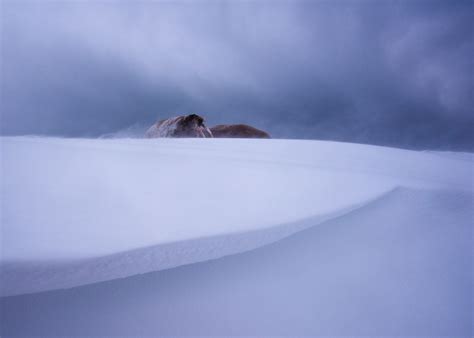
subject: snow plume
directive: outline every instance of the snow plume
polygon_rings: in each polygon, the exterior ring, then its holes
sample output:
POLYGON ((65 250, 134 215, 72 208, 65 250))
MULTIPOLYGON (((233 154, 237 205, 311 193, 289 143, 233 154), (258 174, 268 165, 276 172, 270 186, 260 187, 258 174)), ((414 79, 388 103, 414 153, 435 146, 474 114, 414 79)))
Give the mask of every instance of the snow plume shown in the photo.
POLYGON ((39 134, 93 137, 124 129, 136 123, 147 125, 172 116, 196 113, 206 118, 210 126, 225 123, 246 123, 267 131, 275 137, 327 139, 408 147, 453 150, 472 150, 474 143, 472 105, 471 57, 473 44, 472 25, 473 1, 276 1, 178 1, 104 2, 100 1, 47 2, 2 0, 2 134, 39 134))
POLYGON ((123 129, 117 131, 104 134, 99 136, 99 138, 106 138, 104 139, 111 138, 144 138, 145 132, 149 127, 150 126, 137 123, 123 129))

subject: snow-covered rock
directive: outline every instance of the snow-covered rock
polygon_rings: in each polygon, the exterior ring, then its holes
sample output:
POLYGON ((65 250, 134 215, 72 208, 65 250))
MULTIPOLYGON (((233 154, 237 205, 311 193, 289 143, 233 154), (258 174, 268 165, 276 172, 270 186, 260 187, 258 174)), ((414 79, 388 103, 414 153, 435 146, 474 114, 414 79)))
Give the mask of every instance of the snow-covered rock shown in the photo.
POLYGON ((146 131, 145 136, 148 138, 175 137, 187 137, 206 138, 213 137, 211 131, 204 125, 204 118, 195 114, 178 116, 159 121, 154 124, 146 131))

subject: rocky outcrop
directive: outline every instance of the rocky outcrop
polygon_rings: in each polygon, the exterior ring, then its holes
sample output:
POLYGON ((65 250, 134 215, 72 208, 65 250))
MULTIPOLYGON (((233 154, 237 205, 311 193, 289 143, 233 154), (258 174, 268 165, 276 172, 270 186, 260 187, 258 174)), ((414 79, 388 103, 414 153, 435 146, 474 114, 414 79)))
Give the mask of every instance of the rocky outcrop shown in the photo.
POLYGON ((178 138, 182 137, 197 138, 208 138, 213 137, 212 132, 205 126, 203 117, 195 114, 189 114, 191 115, 186 115, 174 117, 157 122, 146 131, 145 137, 151 138, 172 137, 178 138))
POLYGON ((271 136, 266 132, 245 124, 234 124, 230 125, 217 125, 210 128, 213 135, 213 137, 220 138, 271 138, 271 136))
POLYGON ((214 137, 219 138, 271 138, 271 136, 266 132, 245 124, 228 124, 219 125, 209 128, 205 125, 203 117, 195 114, 191 114, 189 115, 177 116, 157 122, 146 131, 145 137, 150 138, 172 137, 173 138, 187 137, 192 138, 210 138, 214 137))

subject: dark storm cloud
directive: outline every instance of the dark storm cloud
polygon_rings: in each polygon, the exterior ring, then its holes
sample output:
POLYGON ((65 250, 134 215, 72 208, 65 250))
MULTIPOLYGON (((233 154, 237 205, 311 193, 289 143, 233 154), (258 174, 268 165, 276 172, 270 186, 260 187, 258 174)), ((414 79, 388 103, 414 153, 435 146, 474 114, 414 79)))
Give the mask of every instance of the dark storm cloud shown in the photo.
POLYGON ((149 125, 156 119, 189 112, 202 113, 210 123, 243 122, 267 129, 276 137, 312 138, 374 143, 415 148, 473 149, 472 76, 472 1, 336 1, 266 2, 262 1, 130 2, 4 2, 2 10, 2 134, 47 134, 71 136, 96 136, 137 124, 149 125))

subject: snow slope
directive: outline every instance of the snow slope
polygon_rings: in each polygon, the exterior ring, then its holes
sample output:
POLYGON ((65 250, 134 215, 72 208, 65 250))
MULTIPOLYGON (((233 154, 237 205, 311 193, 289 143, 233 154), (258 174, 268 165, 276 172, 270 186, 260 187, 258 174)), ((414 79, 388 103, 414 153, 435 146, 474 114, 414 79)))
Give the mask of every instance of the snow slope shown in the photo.
POLYGON ((193 263, 255 248, 371 203, 400 187, 423 189, 444 189, 472 192, 472 164, 425 153, 361 145, 326 142, 278 140, 200 140, 192 139, 120 140, 54 139, 17 137, 2 139, 2 226, 1 289, 3 296, 70 287, 193 263))
POLYGON ((378 200, 349 214, 331 220, 259 249, 219 259, 71 289, 0 298, 3 336, 23 335, 36 336, 155 336, 203 335, 222 336, 238 335, 265 336, 331 336, 410 337, 419 336, 472 337, 472 255, 472 225, 466 222, 471 201, 463 192, 431 191, 400 188, 378 200))
POLYGON ((27 295, 0 298, 1 335, 230 335, 423 335, 472 336, 472 287, 473 163, 466 154, 419 152, 363 145, 313 141, 196 139, 121 139, 105 140, 4 137, 2 141, 2 223, 1 289, 4 296, 27 295), (34 292, 81 286, 73 289, 27 294, 34 292))

